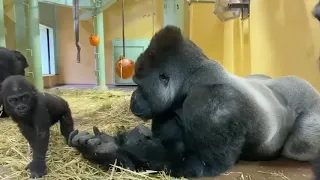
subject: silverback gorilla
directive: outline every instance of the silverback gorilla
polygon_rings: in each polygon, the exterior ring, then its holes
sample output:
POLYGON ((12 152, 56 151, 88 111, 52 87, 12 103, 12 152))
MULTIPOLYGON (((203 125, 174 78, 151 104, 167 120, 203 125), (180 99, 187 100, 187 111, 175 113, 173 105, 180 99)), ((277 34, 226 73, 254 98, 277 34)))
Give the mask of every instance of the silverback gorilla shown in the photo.
POLYGON ((33 158, 27 167, 31 172, 31 178, 38 178, 47 174, 46 163, 46 153, 48 149, 50 127, 59 121, 61 133, 67 141, 70 134, 74 129, 72 115, 68 103, 60 97, 46 93, 38 92, 34 86, 23 76, 19 75, 14 75, 6 78, 2 83, 2 88, 1 93, 4 106, 8 114, 18 126, 22 135, 26 138, 32 149, 33 154, 33 158))
POLYGON ((135 67, 134 82, 138 85, 136 90, 132 93, 130 108, 132 113, 143 120, 152 119, 151 133, 138 127, 128 133, 113 137, 101 133, 94 127, 94 135, 84 132, 73 131, 69 137, 69 144, 76 148, 88 159, 107 167, 117 159, 118 164, 135 169, 153 169, 162 168, 168 170, 171 176, 178 177, 205 177, 216 176, 229 169, 239 160, 255 161, 275 159, 281 155, 298 161, 308 161, 315 158, 320 149, 320 102, 319 93, 306 81, 297 77, 289 76, 278 78, 242 78, 228 72, 217 61, 211 60, 192 42, 183 38, 180 29, 174 26, 166 26, 154 35, 147 49, 138 57, 135 67))
MULTIPOLYGON (((0 83, 7 77, 11 75, 25 75, 25 68, 27 68, 29 66, 26 59, 19 51, 13 50, 8 49, 3 47, 0 47, 0 83)), ((8 117, 2 106, 1 100, 0 102, 0 117, 8 117)), ((0 88, 1 90, 1 85, 0 88)))
MULTIPOLYGON (((316 180, 320 180, 320 155, 319 153, 318 158, 314 159, 316 160, 311 161, 312 166, 312 170, 314 174, 314 179, 316 180)), ((313 16, 319 21, 320 21, 320 1, 318 1, 318 2, 314 7, 313 11, 312 12, 313 16)), ((320 58, 320 57, 318 58, 319 60, 320 58)))

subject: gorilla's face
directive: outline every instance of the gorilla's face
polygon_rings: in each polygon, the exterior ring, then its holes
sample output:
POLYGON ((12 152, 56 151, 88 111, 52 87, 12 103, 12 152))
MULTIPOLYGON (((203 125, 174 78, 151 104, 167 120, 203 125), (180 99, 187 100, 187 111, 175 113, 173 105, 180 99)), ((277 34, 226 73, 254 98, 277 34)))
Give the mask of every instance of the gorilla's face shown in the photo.
MULTIPOLYGON (((176 73, 178 75, 173 75, 174 73, 168 71, 164 68, 158 68, 149 71, 151 72, 145 74, 140 70, 136 72, 133 78, 134 82, 138 85, 137 89, 132 93, 131 100, 131 105, 130 107, 133 114, 139 117, 144 120, 147 120, 152 118, 158 114, 163 112, 172 107, 172 105, 176 97, 182 82, 181 83, 182 78, 176 73), (178 79, 181 78, 181 80, 178 79)), ((150 59, 138 59, 141 61, 147 61, 150 59)))
POLYGON ((1 94, 5 108, 7 111, 14 115, 22 117, 29 114, 30 110, 33 108, 36 97, 36 92, 35 87, 28 82, 23 75, 14 75, 14 76, 10 76, 5 79, 2 84, 1 94))
POLYGON ((185 79, 183 65, 181 62, 182 57, 181 48, 183 42, 183 38, 179 28, 172 27, 165 27, 165 28, 156 33, 152 39, 148 47, 138 58, 135 65, 135 73, 132 80, 138 85, 137 89, 132 93, 130 108, 133 114, 144 120, 150 119, 167 110, 172 110, 174 104, 180 97, 183 84, 185 79))

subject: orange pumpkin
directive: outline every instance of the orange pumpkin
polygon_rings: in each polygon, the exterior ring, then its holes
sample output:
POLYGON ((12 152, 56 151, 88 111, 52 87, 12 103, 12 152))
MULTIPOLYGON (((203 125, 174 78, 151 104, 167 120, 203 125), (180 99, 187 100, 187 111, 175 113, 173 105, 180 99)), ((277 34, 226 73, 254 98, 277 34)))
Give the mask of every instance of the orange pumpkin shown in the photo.
POLYGON ((89 37, 89 41, 92 46, 98 46, 100 42, 100 40, 98 36, 96 35, 92 35, 89 37))
POLYGON ((117 60, 115 68, 116 72, 116 73, 119 77, 123 79, 127 79, 131 78, 134 74, 134 62, 131 60, 127 59, 123 57, 120 57, 118 61, 117 60))

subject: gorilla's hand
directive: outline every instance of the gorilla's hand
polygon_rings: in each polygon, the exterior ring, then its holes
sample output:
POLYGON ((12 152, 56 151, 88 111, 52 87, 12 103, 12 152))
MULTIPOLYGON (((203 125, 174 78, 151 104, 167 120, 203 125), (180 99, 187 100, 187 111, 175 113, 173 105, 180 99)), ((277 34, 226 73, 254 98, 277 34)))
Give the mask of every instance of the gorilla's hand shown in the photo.
POLYGON ((74 147, 87 159, 103 166, 108 169, 112 163, 113 165, 117 159, 117 163, 127 168, 134 170, 135 166, 127 155, 119 146, 116 142, 114 137, 108 135, 100 132, 97 127, 93 127, 94 136, 86 132, 80 132, 76 130, 70 133, 68 140, 68 144, 72 147, 74 147))
POLYGON ((93 160, 102 156, 105 154, 109 154, 117 152, 118 146, 112 137, 105 134, 101 133, 97 127, 93 127, 94 135, 92 135, 87 132, 80 132, 76 130, 70 133, 68 143, 70 146, 74 147, 80 151, 86 158, 93 160))
POLYGON ((47 168, 46 163, 45 161, 41 161, 33 160, 33 161, 29 163, 25 169, 30 169, 31 174, 30 177, 31 178, 40 178, 46 175, 47 175, 47 168))

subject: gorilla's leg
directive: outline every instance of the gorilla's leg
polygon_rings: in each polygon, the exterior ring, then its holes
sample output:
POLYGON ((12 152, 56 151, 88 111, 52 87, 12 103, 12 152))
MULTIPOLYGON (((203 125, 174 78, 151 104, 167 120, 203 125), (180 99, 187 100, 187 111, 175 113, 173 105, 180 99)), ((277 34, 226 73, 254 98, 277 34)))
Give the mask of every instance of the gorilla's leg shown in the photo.
POLYGON ((320 112, 313 109, 309 112, 302 112, 295 122, 295 126, 292 132, 288 138, 286 143, 284 147, 283 155, 290 158, 301 161, 309 161, 315 159, 318 155, 320 151, 320 112))
POLYGON ((149 129, 141 125, 139 125, 131 131, 121 134, 115 137, 110 136, 106 134, 100 133, 98 129, 94 128, 95 135, 91 135, 86 132, 80 132, 79 134, 77 130, 72 132, 69 137, 69 144, 77 149, 81 152, 83 156, 89 160, 102 165, 107 168, 117 160, 117 164, 121 165, 127 168, 134 170, 144 169, 146 168, 156 170, 163 170, 166 163, 165 156, 166 156, 166 152, 160 140, 155 138, 151 137, 152 133, 149 129))

